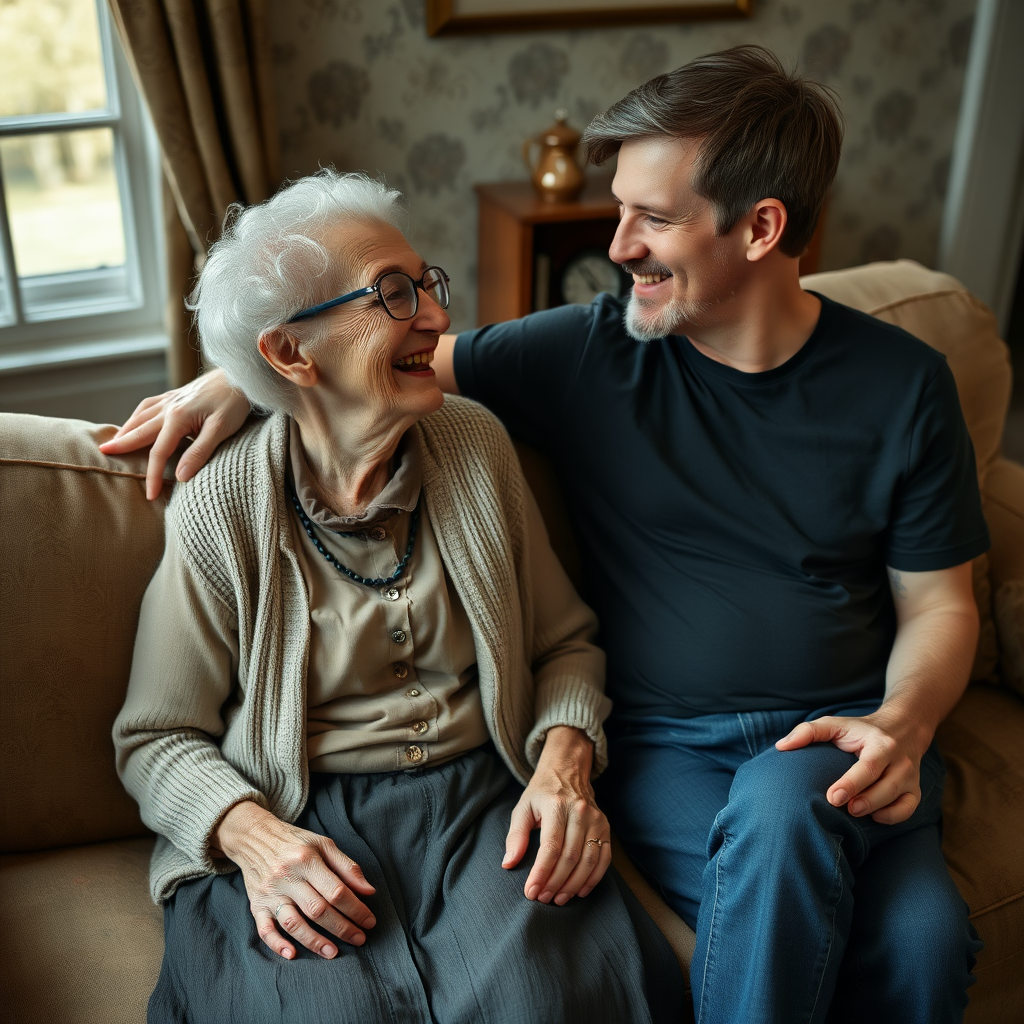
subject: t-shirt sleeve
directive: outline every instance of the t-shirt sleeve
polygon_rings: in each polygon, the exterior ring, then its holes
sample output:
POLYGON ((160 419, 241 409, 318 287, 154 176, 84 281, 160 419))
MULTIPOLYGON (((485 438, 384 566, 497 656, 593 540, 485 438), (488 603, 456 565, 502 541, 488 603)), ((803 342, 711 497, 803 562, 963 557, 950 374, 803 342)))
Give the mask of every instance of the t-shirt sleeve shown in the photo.
POLYGON ((988 529, 982 512, 973 446, 962 413, 953 375, 944 360, 926 385, 921 396, 910 435, 906 472, 897 493, 888 541, 886 563, 893 568, 910 572, 941 570, 961 564, 985 552, 990 545, 988 529))
POLYGON ((485 405, 501 419, 509 433, 543 451, 559 426, 566 407, 566 399, 573 386, 594 320, 593 306, 572 305, 532 314, 517 320, 487 326, 459 334, 454 351, 454 370, 460 393, 485 405))

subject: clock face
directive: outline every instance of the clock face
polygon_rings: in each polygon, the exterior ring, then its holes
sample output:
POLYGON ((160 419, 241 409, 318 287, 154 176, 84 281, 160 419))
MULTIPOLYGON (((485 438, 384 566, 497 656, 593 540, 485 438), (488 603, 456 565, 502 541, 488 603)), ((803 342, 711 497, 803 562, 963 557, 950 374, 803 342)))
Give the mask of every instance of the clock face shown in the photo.
POLYGON ((622 277, 618 266, 612 262, 604 252, 595 249, 582 251, 570 260, 563 273, 561 283, 562 297, 567 304, 589 304, 600 292, 606 292, 617 298, 622 293, 622 277))

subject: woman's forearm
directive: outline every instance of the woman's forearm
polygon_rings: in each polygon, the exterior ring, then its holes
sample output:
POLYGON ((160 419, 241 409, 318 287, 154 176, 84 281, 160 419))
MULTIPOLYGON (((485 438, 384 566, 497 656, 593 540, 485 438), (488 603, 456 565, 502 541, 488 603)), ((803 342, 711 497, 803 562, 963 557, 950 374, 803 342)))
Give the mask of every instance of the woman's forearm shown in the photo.
POLYGON ((213 831, 211 839, 211 852, 222 854, 236 863, 245 836, 258 826, 260 821, 268 815, 274 817, 271 813, 253 800, 241 800, 227 810, 213 831))
POLYGON ((194 573, 191 561, 184 557, 178 531, 169 523, 164 557, 143 597, 127 696, 113 729, 118 771, 126 788, 139 803, 145 823, 191 857, 205 863, 213 829, 228 808, 243 800, 264 799, 247 778, 225 759, 217 739, 226 729, 221 713, 233 687, 237 669, 237 642, 234 622, 224 605, 194 573))
POLYGON ((523 888, 527 898, 562 905, 575 896, 586 896, 601 879, 611 862, 610 831, 607 820, 596 804, 591 779, 594 757, 594 744, 583 730, 566 726, 554 726, 548 730, 536 769, 512 816, 503 865, 507 869, 516 866, 525 854, 530 832, 537 827, 541 828, 540 850, 523 888))
POLYGON ((575 773, 582 780, 587 780, 588 784, 592 773, 594 756, 594 743, 584 731, 575 727, 559 725, 548 730, 536 770, 556 770, 562 773, 575 773))
POLYGON ((592 741, 590 751, 598 773, 606 763, 605 742, 601 726, 612 705, 604 695, 605 653, 594 644, 597 628, 596 617, 579 597, 550 546, 543 520, 532 494, 527 490, 525 499, 534 600, 534 627, 532 640, 531 665, 535 686, 534 706, 536 718, 527 740, 526 751, 528 761, 537 764, 542 752, 541 741, 552 734, 556 727, 572 727, 592 741))

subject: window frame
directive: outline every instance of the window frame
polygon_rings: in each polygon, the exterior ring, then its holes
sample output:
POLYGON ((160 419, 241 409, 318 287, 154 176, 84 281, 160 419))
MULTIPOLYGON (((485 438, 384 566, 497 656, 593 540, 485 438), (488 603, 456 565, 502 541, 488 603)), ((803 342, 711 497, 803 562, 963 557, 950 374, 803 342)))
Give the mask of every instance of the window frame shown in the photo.
POLYGON ((114 162, 121 202, 125 239, 125 266, 73 272, 17 280, 5 198, 0 189, 0 257, 6 303, 0 298, 8 317, 0 321, 0 371, 166 349, 167 339, 163 324, 164 288, 159 144, 115 32, 104 0, 94 0, 98 18, 103 68, 107 86, 107 107, 100 110, 0 118, 0 138, 88 128, 111 128, 114 139, 114 162), (21 300, 22 290, 38 304, 26 317, 21 300))

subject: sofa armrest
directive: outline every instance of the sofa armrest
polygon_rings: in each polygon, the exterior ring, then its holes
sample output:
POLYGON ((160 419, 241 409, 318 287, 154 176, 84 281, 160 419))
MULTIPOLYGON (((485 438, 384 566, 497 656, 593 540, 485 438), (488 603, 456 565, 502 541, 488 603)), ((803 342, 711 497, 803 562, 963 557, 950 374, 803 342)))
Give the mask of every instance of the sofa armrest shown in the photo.
POLYGON ((995 462, 985 480, 983 496, 984 508, 992 539, 992 545, 989 555, 992 586, 995 591, 1006 581, 1024 581, 1024 466, 1008 459, 1002 458, 995 462))
POLYGON ((1004 684, 1024 696, 1024 466, 1003 457, 995 462, 986 478, 983 495, 985 513, 992 539, 989 557, 993 615, 997 629, 1000 651, 999 677, 1004 684))

